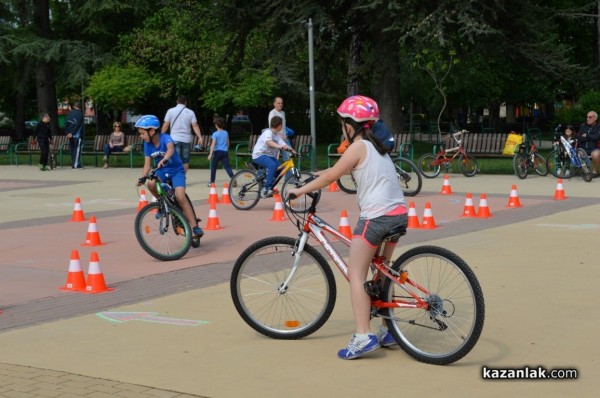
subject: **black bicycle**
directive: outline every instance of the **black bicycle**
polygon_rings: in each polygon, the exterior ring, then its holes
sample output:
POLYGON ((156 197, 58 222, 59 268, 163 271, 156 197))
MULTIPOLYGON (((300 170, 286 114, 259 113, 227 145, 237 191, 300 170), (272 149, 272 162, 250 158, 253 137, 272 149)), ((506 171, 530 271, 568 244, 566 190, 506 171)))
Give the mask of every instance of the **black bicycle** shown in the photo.
MULTIPOLYGON (((416 196, 420 191, 422 187, 422 176, 417 166, 410 160, 401 156, 392 159, 395 166, 399 184, 405 196, 416 196)), ((357 190, 355 181, 351 173, 341 177, 337 182, 340 189, 344 192, 351 194, 356 194, 357 190)))
MULTIPOLYGON (((155 180, 158 197, 156 202, 150 203, 141 209, 138 213, 135 220, 135 234, 140 245, 149 255, 163 261, 177 260, 184 256, 191 247, 200 247, 200 237, 194 235, 190 224, 176 198, 171 181, 160 182, 155 174, 157 169, 153 168, 146 175, 138 180, 145 186, 146 180, 155 180)), ((197 224, 201 221, 196 215, 192 202, 186 192, 185 196, 190 204, 197 224)))

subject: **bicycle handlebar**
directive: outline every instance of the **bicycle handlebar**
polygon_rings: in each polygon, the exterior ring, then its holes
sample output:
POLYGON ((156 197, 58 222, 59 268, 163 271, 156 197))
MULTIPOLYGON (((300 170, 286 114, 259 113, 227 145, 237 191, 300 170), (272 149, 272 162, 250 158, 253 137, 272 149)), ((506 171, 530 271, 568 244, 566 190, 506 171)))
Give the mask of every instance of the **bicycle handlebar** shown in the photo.
POLYGON ((144 176, 138 179, 138 181, 140 184, 144 184, 148 179, 151 180, 157 179, 156 178, 155 174, 158 169, 159 168, 151 168, 148 173, 144 176))

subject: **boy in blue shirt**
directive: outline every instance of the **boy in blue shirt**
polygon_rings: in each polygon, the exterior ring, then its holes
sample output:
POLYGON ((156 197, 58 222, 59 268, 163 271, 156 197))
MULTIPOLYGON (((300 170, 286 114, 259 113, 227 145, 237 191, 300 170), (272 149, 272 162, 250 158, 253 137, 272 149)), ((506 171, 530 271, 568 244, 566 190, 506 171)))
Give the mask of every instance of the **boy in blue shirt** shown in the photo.
POLYGON ((210 181, 208 185, 210 187, 215 181, 218 163, 221 162, 223 167, 231 179, 235 175, 230 167, 228 154, 229 144, 229 138, 228 133, 225 129, 224 131, 225 123, 224 119, 220 117, 216 117, 213 121, 217 130, 211 135, 212 141, 208 158, 211 162, 211 172, 210 181))
MULTIPOLYGON (((143 176, 147 175, 151 168, 153 161, 157 169, 156 174, 163 183, 170 177, 177 201, 193 229, 194 237, 202 237, 204 233, 197 223, 190 203, 187 199, 185 194, 186 190, 186 175, 182 160, 179 155, 175 150, 174 142, 169 135, 160 133, 159 129, 160 125, 159 119, 153 115, 144 115, 138 119, 135 125, 140 135, 144 141, 144 150, 145 160, 143 168, 143 176)), ((156 181, 147 180, 147 185, 152 194, 157 198, 156 181)), ((137 185, 142 185, 139 181, 137 185)))

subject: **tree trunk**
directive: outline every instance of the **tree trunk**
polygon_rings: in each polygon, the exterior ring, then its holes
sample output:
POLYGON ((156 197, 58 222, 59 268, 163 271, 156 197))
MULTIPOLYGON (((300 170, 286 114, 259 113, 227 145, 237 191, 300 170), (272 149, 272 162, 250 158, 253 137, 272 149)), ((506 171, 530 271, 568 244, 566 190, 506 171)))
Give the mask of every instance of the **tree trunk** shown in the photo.
POLYGON ((361 77, 359 76, 360 58, 360 51, 361 47, 360 36, 358 33, 354 33, 351 38, 350 43, 349 54, 347 91, 347 95, 350 96, 359 94, 360 87, 359 85, 361 77))
MULTIPOLYGON (((48 113, 51 118, 51 129, 54 136, 58 133, 57 107, 56 90, 56 80, 54 70, 52 64, 39 59, 36 71, 36 93, 39 113, 48 113)), ((34 0, 34 23, 38 36, 47 39, 51 39, 52 33, 50 26, 49 11, 49 0, 34 0)))

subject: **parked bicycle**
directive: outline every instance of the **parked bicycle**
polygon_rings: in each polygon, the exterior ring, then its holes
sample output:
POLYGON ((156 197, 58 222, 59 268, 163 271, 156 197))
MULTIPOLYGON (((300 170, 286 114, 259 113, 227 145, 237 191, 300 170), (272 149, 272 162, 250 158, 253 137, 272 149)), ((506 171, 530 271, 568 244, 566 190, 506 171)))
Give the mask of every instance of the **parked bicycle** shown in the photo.
POLYGON ((418 161, 418 165, 422 174, 428 178, 434 178, 439 175, 443 166, 447 173, 453 166, 454 159, 458 159, 458 170, 467 177, 473 177, 478 171, 478 163, 475 157, 464 150, 462 142, 463 135, 468 133, 467 129, 451 134, 455 146, 451 148, 446 148, 446 144, 442 142, 436 144, 432 153, 428 153, 422 156, 418 161))
POLYGON ((554 149, 550 152, 546 158, 546 165, 547 169, 554 177, 561 178, 569 178, 575 176, 581 171, 581 175, 584 181, 589 182, 593 180, 592 167, 589 157, 584 149, 578 147, 578 140, 574 138, 574 145, 571 145, 567 139, 560 134, 561 125, 558 125, 554 133, 554 141, 553 145, 554 149))
MULTIPOLYGON (((422 177, 416 165, 409 159, 400 156, 393 159, 392 160, 395 166, 400 186, 403 191, 405 196, 414 196, 418 194, 422 187, 422 177)), ((351 173, 341 177, 337 182, 338 185, 342 191, 351 194, 356 194, 357 190, 355 181, 351 173)))
POLYGON ((520 179, 526 179, 531 169, 537 174, 541 176, 546 176, 548 173, 545 160, 539 152, 535 143, 537 136, 529 137, 526 136, 523 142, 516 147, 515 151, 516 153, 513 158, 513 166, 514 172, 518 177, 520 179))
MULTIPOLYGON (((407 354, 419 361, 441 365, 453 363, 468 354, 477 342, 484 324, 484 297, 477 278, 465 261, 449 250, 434 246, 419 246, 406 251, 390 265, 382 255, 384 241, 371 261, 372 279, 365 283, 365 289, 371 297, 371 316, 384 319, 395 340, 407 354)), ((298 339, 314 333, 327 321, 333 310, 336 299, 336 281, 330 266, 319 250, 307 243, 310 236, 314 237, 323 247, 326 252, 348 282, 348 266, 330 238, 349 246, 351 241, 316 214, 317 195, 308 193, 309 209, 307 213, 294 213, 285 208, 290 219, 300 231, 296 238, 279 236, 259 240, 243 251, 235 263, 230 280, 231 296, 237 311, 247 324, 263 335, 277 339, 298 339)), ((384 236, 386 241, 405 234, 406 228, 398 227, 384 236)))
MULTIPOLYGON (((184 256, 191 247, 200 247, 200 237, 194 235, 190 224, 176 198, 170 181, 156 182, 156 188, 158 195, 157 201, 149 204, 142 208, 138 213, 135 220, 135 235, 142 248, 151 256, 163 261, 177 260, 184 256)), ((153 168, 143 177, 138 180, 145 186, 146 180, 159 180, 155 173, 157 169, 153 168)), ((201 221, 196 215, 192 202, 186 192, 186 198, 189 202, 197 222, 201 221)))
MULTIPOLYGON (((232 178, 229 185, 229 193, 230 199, 234 207, 239 210, 249 210, 256 206, 261 198, 261 192, 266 179, 266 170, 255 162, 250 162, 245 165, 248 168, 238 171, 232 178)), ((288 187, 294 187, 301 186, 306 179, 313 177, 312 173, 305 171, 301 171, 295 167, 294 159, 301 157, 298 153, 292 152, 290 158, 282 163, 278 169, 278 174, 274 180, 273 187, 275 187, 283 180, 281 191, 281 197, 283 198, 287 196, 288 187), (288 171, 291 173, 289 177, 285 177, 288 171)), ((295 212, 304 212, 308 210, 308 205, 304 197, 285 204, 295 212)), ((320 198, 321 191, 320 189, 317 194, 320 198)))

